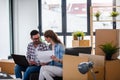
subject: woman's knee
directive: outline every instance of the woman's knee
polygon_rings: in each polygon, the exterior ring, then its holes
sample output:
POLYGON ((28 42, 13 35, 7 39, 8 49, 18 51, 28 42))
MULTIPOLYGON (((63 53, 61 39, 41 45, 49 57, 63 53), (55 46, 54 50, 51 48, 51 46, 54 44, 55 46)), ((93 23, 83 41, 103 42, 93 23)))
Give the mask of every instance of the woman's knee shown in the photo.
POLYGON ((44 71, 45 69, 46 71, 46 66, 42 66, 40 70, 44 71))

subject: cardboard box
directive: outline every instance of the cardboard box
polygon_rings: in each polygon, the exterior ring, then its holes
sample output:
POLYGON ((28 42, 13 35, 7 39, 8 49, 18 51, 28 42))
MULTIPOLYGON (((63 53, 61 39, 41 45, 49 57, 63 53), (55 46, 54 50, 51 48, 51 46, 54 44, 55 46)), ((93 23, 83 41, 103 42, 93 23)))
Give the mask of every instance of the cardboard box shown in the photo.
POLYGON ((81 47, 86 47, 90 46, 90 41, 88 40, 72 40, 72 46, 74 47, 78 47, 83 46, 81 47))
POLYGON ((93 71, 95 74, 96 80, 104 80, 105 78, 104 73, 105 75, 104 71, 105 67, 104 66, 105 61, 104 60, 104 56, 94 55, 84 54, 80 54, 80 56, 74 56, 68 55, 64 55, 63 60, 63 80, 94 80, 94 78, 90 71, 89 72, 85 74, 81 74, 78 70, 78 64, 82 62, 86 62, 91 61, 94 63, 93 70, 93 71))
MULTIPOLYGON (((117 46, 120 47, 120 29, 98 29, 97 28, 96 33, 95 37, 96 35, 95 40, 95 54, 98 55, 105 55, 103 51, 99 48, 100 45, 105 43, 108 42, 112 42, 114 46, 115 45, 119 45, 117 46)), ((119 54, 119 52, 115 54, 114 54, 112 58, 112 59, 116 59, 119 54)))
POLYGON ((14 68, 15 64, 13 60, 1 59, 3 60, 0 60, 1 73, 2 72, 4 72, 8 74, 14 74, 14 68))
POLYGON ((84 75, 79 72, 78 68, 78 64, 81 62, 87 62, 88 60, 88 58, 86 57, 73 56, 69 55, 64 55, 63 58, 63 80, 87 80, 88 78, 87 74, 84 75))
MULTIPOLYGON (((93 68, 93 72, 95 73, 96 79, 97 80, 104 80, 105 78, 105 71, 104 73, 105 69, 105 57, 104 56, 96 55, 83 54, 79 54, 79 56, 83 57, 87 57, 88 59, 88 61, 92 61, 94 63, 93 68)), ((88 76, 88 80, 94 80, 94 78, 91 72, 89 70, 88 76)))
POLYGON ((105 72, 105 80, 120 80, 120 60, 113 60, 109 61, 106 61, 105 72))

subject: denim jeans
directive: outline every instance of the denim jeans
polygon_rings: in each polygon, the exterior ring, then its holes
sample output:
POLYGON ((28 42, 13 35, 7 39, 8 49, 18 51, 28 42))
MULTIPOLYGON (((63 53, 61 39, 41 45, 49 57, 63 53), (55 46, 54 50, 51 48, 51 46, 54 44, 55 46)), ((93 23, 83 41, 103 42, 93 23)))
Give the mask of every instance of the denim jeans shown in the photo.
POLYGON ((30 66, 26 67, 17 65, 15 67, 15 74, 16 78, 21 78, 23 80, 28 80, 29 78, 30 73, 35 72, 39 72, 41 66, 30 66), (22 76, 22 72, 24 72, 23 78, 22 76))

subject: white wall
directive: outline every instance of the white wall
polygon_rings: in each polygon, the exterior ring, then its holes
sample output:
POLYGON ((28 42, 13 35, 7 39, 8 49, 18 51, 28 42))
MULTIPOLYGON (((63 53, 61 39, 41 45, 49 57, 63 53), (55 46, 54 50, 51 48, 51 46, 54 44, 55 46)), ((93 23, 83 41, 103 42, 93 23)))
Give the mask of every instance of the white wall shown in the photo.
POLYGON ((0 60, 2 58, 7 59, 8 55, 10 55, 10 40, 9 36, 10 38, 9 33, 9 0, 0 0, 0 60))
POLYGON ((30 36, 30 31, 34 29, 38 29, 38 0, 14 0, 14 22, 15 20, 14 27, 14 35, 15 39, 14 37, 15 47, 15 53, 24 54, 26 54, 26 51, 28 43, 31 41, 30 36))

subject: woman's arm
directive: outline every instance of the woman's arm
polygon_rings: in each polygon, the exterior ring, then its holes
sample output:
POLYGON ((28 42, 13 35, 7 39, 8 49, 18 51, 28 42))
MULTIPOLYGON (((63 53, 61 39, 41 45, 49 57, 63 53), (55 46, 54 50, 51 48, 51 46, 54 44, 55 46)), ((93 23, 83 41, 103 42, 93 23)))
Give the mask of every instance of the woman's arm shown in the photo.
POLYGON ((57 54, 59 55, 55 56, 51 56, 52 59, 57 62, 62 63, 64 61, 62 59, 65 52, 65 48, 62 44, 58 44, 55 51, 58 52, 57 54), (56 51, 56 50, 57 50, 58 51, 56 51))

